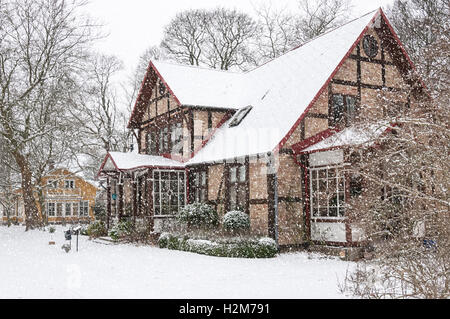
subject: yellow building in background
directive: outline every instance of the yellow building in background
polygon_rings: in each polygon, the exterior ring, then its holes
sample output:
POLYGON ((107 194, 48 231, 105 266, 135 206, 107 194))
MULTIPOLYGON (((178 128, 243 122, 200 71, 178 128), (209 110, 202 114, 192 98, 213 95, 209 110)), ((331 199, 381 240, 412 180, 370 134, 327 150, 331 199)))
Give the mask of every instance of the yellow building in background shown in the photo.
MULTIPOLYGON (((42 191, 42 201, 39 200, 39 192, 35 190, 36 203, 41 217, 49 223, 61 224, 59 223, 88 223, 94 219, 94 209, 96 196, 98 189, 96 186, 66 169, 60 168, 52 171, 42 179, 41 183, 42 191)), ((21 195, 21 191, 19 188, 16 192, 17 196, 9 210, 4 206, 0 208, 0 213, 3 223, 23 223, 25 220, 24 203, 21 195)))

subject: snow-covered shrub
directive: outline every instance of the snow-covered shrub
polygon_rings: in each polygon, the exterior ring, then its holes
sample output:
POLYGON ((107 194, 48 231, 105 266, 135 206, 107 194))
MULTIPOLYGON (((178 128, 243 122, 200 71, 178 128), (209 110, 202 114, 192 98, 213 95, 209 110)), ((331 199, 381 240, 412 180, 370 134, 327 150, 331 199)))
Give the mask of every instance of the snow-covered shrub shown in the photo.
POLYGON ((105 225, 102 221, 98 220, 99 221, 95 221, 88 226, 86 230, 86 234, 87 236, 96 238, 97 237, 106 236, 107 234, 106 226, 105 225))
POLYGON ((112 228, 109 232, 109 235, 113 240, 117 240, 124 237, 129 237, 132 235, 133 229, 133 225, 130 221, 124 220, 118 223, 114 226, 112 228))
POLYGON ((269 238, 251 239, 235 238, 229 242, 218 242, 210 240, 198 239, 190 239, 185 236, 180 236, 168 233, 162 233, 159 238, 158 242, 159 248, 166 248, 176 250, 186 251, 213 256, 222 257, 247 258, 273 258, 277 253, 277 247, 275 241, 269 238))
POLYGON ((185 248, 186 251, 195 252, 195 253, 221 257, 222 256, 226 256, 225 252, 224 245, 211 241, 207 240, 195 239, 189 239, 184 243, 186 243, 185 248))
POLYGON ((214 208, 209 205, 202 203, 192 203, 194 204, 189 204, 180 209, 178 216, 179 221, 185 223, 189 226, 196 226, 200 227, 209 226, 214 226, 218 224, 218 215, 214 208))
POLYGON ((170 233, 164 232, 165 233, 161 233, 158 240, 158 244, 160 248, 167 248, 168 243, 171 235, 170 233))
POLYGON ((259 239, 257 244, 258 248, 258 255, 262 257, 267 257, 267 258, 275 256, 278 251, 278 248, 276 242, 271 238, 265 237, 259 239))
POLYGON ((160 248, 167 248, 173 250, 185 250, 184 248, 185 242, 187 239, 180 236, 177 236, 166 232, 161 234, 158 240, 158 244, 160 248))
POLYGON ((246 230, 250 228, 250 220, 249 216, 245 213, 240 211, 230 211, 225 214, 222 221, 223 226, 225 230, 233 232, 238 231, 246 230))

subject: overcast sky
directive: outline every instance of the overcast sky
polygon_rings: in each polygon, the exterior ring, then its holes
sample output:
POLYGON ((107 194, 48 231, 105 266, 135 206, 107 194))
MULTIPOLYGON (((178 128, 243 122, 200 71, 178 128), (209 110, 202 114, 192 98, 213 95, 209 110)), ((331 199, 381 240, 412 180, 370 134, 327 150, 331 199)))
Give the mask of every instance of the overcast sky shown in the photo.
MULTIPOLYGON (((90 16, 98 20, 104 25, 104 31, 110 35, 97 43, 96 50, 103 53, 115 55, 123 61, 124 69, 118 76, 118 81, 125 81, 126 77, 133 72, 138 62, 139 57, 150 45, 160 45, 164 28, 177 13, 186 9, 213 8, 219 6, 238 9, 250 14, 254 15, 254 7, 266 3, 271 3, 274 7, 296 9, 298 0, 178 0, 91 0, 86 8, 90 16)), ((392 4, 393 0, 352 0, 353 6, 353 16, 358 17, 377 8, 392 4)))

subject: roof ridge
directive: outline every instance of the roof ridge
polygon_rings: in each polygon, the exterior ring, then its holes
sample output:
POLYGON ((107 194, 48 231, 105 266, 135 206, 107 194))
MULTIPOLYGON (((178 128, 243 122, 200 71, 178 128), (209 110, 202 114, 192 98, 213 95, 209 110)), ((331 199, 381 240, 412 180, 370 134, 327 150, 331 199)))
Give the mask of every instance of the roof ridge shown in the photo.
POLYGON ((368 15, 380 10, 380 8, 378 8, 358 17, 351 20, 345 23, 327 31, 303 43, 292 48, 280 55, 276 57, 275 57, 268 61, 254 68, 253 69, 243 73, 243 74, 247 74, 261 67, 278 59, 283 56, 288 54, 291 52, 301 48, 307 44, 312 42, 332 32, 336 31, 336 30, 365 17, 368 15))

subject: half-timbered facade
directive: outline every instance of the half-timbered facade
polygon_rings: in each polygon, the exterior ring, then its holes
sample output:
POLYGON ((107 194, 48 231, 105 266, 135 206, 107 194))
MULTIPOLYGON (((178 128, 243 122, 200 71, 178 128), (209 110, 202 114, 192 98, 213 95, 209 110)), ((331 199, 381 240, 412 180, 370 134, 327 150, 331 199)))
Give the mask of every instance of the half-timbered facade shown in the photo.
POLYGON ((349 145, 369 146, 374 137, 387 133, 385 115, 396 111, 381 104, 378 98, 381 92, 392 97, 400 107, 413 107, 423 95, 423 86, 420 80, 409 76, 414 67, 381 9, 350 22, 311 41, 247 73, 233 73, 151 61, 128 125, 135 134, 138 144, 137 153, 108 153, 98 175, 108 181, 109 216, 147 217, 158 232, 186 203, 205 202, 215 206, 220 214, 233 210, 241 210, 250 215, 252 233, 274 237, 280 246, 295 245, 312 242, 343 246, 356 246, 363 238, 360 230, 346 219, 346 201, 357 189, 357 182, 345 174, 345 168, 350 162, 349 145), (380 119, 380 125, 361 131, 354 128, 355 120, 361 114, 380 119))

